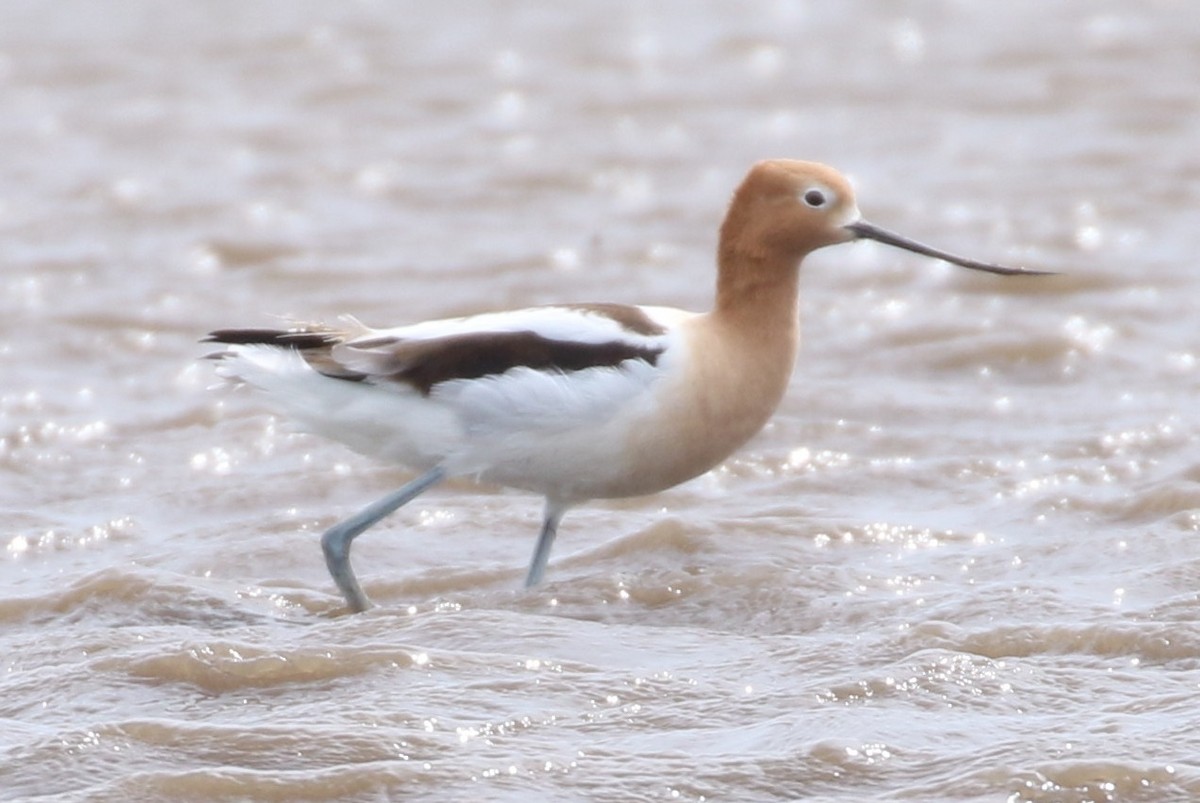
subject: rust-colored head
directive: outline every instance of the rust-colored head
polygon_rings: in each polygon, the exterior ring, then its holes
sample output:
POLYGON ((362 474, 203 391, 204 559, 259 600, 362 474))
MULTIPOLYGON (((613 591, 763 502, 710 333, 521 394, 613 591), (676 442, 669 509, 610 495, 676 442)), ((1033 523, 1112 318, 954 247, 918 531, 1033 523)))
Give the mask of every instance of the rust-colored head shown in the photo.
POLYGON ((721 232, 722 261, 744 259, 795 264, 812 250, 857 239, 872 239, 891 246, 940 259, 965 268, 995 273, 1040 275, 1044 272, 987 263, 947 253, 873 225, 862 219, 851 187, 846 179, 834 169, 820 163, 781 159, 761 161, 753 167, 735 193, 721 232))
POLYGON ((846 179, 830 167, 818 163, 779 159, 759 162, 752 168, 735 193, 722 229, 722 248, 728 247, 737 253, 758 259, 781 259, 793 261, 818 248, 854 239, 855 235, 844 227, 860 218, 852 190, 846 179))

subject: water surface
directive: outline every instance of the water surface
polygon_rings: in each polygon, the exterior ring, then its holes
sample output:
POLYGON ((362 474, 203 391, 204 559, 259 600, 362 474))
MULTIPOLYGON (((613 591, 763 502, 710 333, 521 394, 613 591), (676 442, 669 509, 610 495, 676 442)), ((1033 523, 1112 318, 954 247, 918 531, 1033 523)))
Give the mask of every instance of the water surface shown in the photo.
POLYGON ((1200 439, 1195 210, 1200 198, 1200 17, 1188 2, 1116 3, 624 3, 207 3, 8 3, 0 13, 0 502, 0 798, 28 800, 833 800, 1162 801, 1200 798, 1200 439), (376 326, 550 301, 637 301, 702 309, 710 302, 716 229, 729 193, 753 161, 774 155, 829 161, 852 175, 868 219, 954 251, 1063 272, 1043 281, 979 275, 865 243, 820 252, 803 268, 805 345, 787 398, 764 434, 716 471, 657 497, 587 505, 566 517, 544 587, 520 591, 541 508, 529 495, 450 482, 360 539, 354 556, 376 610, 346 616, 316 544, 321 530, 406 480, 406 473, 287 429, 250 394, 219 391, 197 339, 209 329, 351 313, 376 326))

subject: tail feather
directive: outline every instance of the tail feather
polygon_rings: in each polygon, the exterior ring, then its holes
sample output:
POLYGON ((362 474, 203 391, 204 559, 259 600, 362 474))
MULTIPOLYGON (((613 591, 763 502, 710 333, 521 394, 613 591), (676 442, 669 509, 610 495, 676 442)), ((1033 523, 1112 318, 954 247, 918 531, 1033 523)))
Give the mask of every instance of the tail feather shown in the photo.
POLYGON ((306 329, 293 329, 287 330, 250 328, 248 329, 222 329, 211 332, 200 342, 212 342, 233 345, 268 345, 303 350, 326 348, 339 342, 344 338, 337 332, 306 329))
POLYGON ((224 344, 230 348, 206 356, 207 358, 236 365, 226 365, 220 374, 230 379, 247 381, 251 384, 262 384, 247 379, 240 367, 248 363, 247 357, 255 347, 266 347, 266 350, 281 349, 289 353, 300 355, 310 368, 327 377, 356 382, 365 379, 365 374, 342 365, 333 358, 332 347, 346 339, 345 332, 318 326, 309 326, 285 330, 273 329, 226 329, 213 331, 201 341, 224 344))

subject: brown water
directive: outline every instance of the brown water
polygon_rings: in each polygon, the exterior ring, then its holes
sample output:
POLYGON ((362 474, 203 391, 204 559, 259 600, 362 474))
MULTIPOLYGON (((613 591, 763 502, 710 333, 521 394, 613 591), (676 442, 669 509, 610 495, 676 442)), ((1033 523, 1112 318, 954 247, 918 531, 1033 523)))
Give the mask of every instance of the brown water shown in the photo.
POLYGON ((0 657, 0 798, 31 800, 649 800, 1180 801, 1200 798, 1200 321, 1194 308, 1200 293, 1200 12, 1192 2, 821 3, 12 3, 0 7, 0 657), (805 349, 775 422, 741 454, 710 474, 656 498, 592 504, 567 516, 544 588, 520 591, 541 502, 521 493, 443 485, 358 541, 355 560, 378 609, 345 616, 316 543, 320 530, 405 481, 405 473, 287 430, 252 395, 217 391, 197 338, 212 327, 272 324, 271 314, 327 319, 346 311, 377 325, 551 301, 641 301, 703 309, 710 297, 715 229, 729 193, 751 162, 770 155, 823 160, 850 172, 870 220, 956 251, 1064 272, 1044 281, 983 276, 867 244, 823 251, 804 266, 805 349))

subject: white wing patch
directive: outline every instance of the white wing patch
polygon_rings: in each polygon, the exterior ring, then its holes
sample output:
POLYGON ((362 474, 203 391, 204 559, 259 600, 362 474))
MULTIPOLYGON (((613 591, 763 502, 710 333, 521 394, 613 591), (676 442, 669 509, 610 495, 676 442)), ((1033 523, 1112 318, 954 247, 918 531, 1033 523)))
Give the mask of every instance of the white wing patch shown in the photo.
MULTIPOLYGON (((348 341, 345 345, 355 348, 370 349, 386 341, 409 340, 429 340, 466 335, 476 335, 484 333, 529 332, 551 340, 570 341, 593 344, 614 341, 622 341, 637 345, 648 345, 659 336, 639 334, 626 328, 611 317, 571 307, 545 306, 423 322, 399 327, 372 330, 370 334, 348 341)), ((653 321, 669 328, 670 324, 660 320, 655 312, 678 313, 682 311, 665 308, 640 307, 653 321)))
MULTIPOLYGON (((654 364, 638 359, 627 360, 616 366, 597 367, 566 373, 543 371, 520 367, 501 374, 466 380, 452 380, 435 386, 430 400, 451 405, 462 421, 469 438, 510 435, 515 432, 560 432, 574 428, 599 426, 619 416, 637 413, 652 405, 651 389, 682 357, 680 323, 696 314, 666 307, 639 307, 648 318, 665 329, 664 334, 649 336, 631 332, 612 319, 567 308, 546 307, 458 319, 463 322, 504 319, 505 331, 527 331, 526 322, 544 325, 535 332, 546 337, 566 337, 573 330, 579 342, 600 343, 617 339, 661 350, 654 364)), ((465 326, 457 331, 479 331, 465 326)))
MULTIPOLYGON (((474 380, 511 372, 519 368, 524 358, 513 355, 512 362, 491 370, 485 368, 482 375, 471 376, 466 368, 461 375, 448 363, 446 375, 438 373, 437 366, 443 357, 453 354, 452 359, 469 364, 468 354, 474 349, 504 360, 500 339, 528 336, 552 343, 602 347, 611 344, 651 355, 666 349, 670 328, 683 318, 693 314, 666 308, 618 307, 612 304, 612 309, 625 311, 626 315, 636 317, 640 326, 632 328, 603 312, 583 307, 542 307, 428 322, 388 329, 374 330, 333 346, 331 357, 337 364, 368 377, 399 377, 404 372, 411 369, 436 379, 429 384, 440 384, 460 378, 474 380)), ((530 367, 554 372, 552 366, 531 363, 530 367)))
POLYGON ((625 412, 639 407, 662 372, 661 368, 640 360, 628 360, 615 367, 597 367, 565 374, 518 368, 499 375, 469 380, 455 380, 439 384, 431 393, 431 400, 451 406, 462 422, 469 438, 487 438, 521 432, 552 432, 600 425, 625 412))

